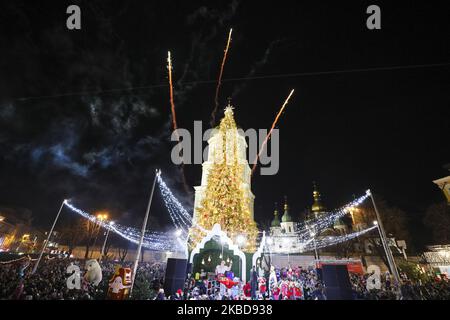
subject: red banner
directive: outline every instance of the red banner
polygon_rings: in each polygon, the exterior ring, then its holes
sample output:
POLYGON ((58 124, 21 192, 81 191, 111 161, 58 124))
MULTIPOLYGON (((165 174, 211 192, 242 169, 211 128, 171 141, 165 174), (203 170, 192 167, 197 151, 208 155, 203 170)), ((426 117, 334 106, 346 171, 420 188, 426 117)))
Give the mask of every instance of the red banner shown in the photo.
POLYGON ((361 261, 328 261, 324 262, 319 262, 318 264, 318 268, 322 268, 322 265, 346 265, 347 267, 348 272, 355 273, 363 275, 364 274, 363 267, 361 261))

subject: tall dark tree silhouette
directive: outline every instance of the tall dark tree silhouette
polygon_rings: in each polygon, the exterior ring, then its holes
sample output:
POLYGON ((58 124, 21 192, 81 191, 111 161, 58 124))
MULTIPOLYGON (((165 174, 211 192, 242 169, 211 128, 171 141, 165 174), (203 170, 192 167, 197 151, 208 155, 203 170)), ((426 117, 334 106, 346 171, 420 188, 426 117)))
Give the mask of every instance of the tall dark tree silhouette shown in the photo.
POLYGON ((71 222, 66 223, 60 228, 61 238, 60 238, 63 245, 67 245, 69 254, 72 254, 74 248, 84 240, 86 236, 85 227, 85 221, 80 218, 75 223, 71 222))
POLYGON ((433 239, 436 244, 448 244, 450 241, 450 206, 445 202, 430 205, 426 211, 425 216, 423 221, 426 226, 431 230, 433 239))

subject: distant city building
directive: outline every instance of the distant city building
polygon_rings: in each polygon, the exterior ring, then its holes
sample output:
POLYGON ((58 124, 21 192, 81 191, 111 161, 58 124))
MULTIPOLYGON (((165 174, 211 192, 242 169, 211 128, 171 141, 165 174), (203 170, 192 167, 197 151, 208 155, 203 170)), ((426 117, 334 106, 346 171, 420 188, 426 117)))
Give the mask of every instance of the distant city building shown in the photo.
POLYGON ((438 245, 434 246, 427 246, 428 251, 424 252, 424 256, 427 263, 437 271, 441 274, 445 274, 448 277, 450 277, 450 245, 438 245))
POLYGON ((38 238, 42 239, 41 233, 31 226, 31 211, 27 209, 19 208, 0 207, 0 251, 31 252, 35 250, 37 244, 38 238))
POLYGON ((297 234, 297 223, 293 221, 293 220, 289 212, 289 207, 287 201, 287 197, 285 197, 284 212, 280 222, 277 206, 275 203, 274 217, 271 223, 270 232, 269 232, 272 242, 269 246, 269 250, 272 252, 296 252, 300 251, 301 242, 297 234))
MULTIPOLYGON (((327 213, 326 208, 322 202, 321 196, 316 183, 313 183, 313 202, 309 210, 305 214, 303 218, 298 221, 294 220, 290 213, 286 195, 285 197, 284 210, 280 220, 278 209, 275 204, 274 216, 271 225, 269 234, 271 238, 271 243, 269 247, 272 252, 289 253, 301 253, 303 244, 298 234, 300 224, 307 226, 309 222, 319 218, 327 213)), ((347 231, 347 226, 339 219, 331 226, 323 230, 320 234, 316 235, 317 239, 333 234, 345 234, 347 231)))

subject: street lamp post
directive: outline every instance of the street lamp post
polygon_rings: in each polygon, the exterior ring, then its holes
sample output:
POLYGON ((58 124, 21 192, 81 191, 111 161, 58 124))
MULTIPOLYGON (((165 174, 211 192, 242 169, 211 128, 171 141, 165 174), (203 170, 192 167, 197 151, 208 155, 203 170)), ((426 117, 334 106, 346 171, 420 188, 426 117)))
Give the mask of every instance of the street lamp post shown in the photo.
POLYGON ((400 279, 396 265, 395 260, 389 247, 386 236, 381 219, 379 213, 378 209, 375 202, 373 195, 370 190, 368 190, 368 194, 370 195, 372 202, 376 215, 377 222, 376 225, 379 232, 380 237, 386 256, 388 263, 395 280, 399 285, 400 283, 400 279))
POLYGON ((284 250, 286 250, 288 258, 288 267, 290 264, 290 245, 289 247, 290 242, 288 238, 284 238, 283 240, 284 250))
POLYGON ((107 220, 107 214, 98 214, 97 217, 98 222, 99 220, 98 227, 97 226, 98 230, 96 233, 96 236, 94 240, 93 247, 92 245, 93 250, 91 251, 90 258, 92 258, 93 254, 94 249, 95 251, 95 246, 98 238, 99 232, 102 226, 103 221, 106 220, 107 220))
POLYGON ((130 289, 130 296, 131 296, 135 280, 136 273, 137 271, 138 263, 141 252, 143 242, 147 224, 149 214, 153 196, 157 178, 160 174, 160 170, 156 170, 154 179, 149 199, 147 208, 142 227, 141 231, 141 235, 138 246, 134 263, 132 278, 130 289))
POLYGON ((316 241, 315 237, 314 235, 313 242, 314 242, 315 254, 316 259, 318 259, 318 255, 316 241))
POLYGON ((315 233, 312 234, 313 238, 314 247, 315 255, 315 266, 317 269, 317 263, 319 259, 319 255, 318 254, 316 241, 315 237, 315 233))
MULTIPOLYGON (((101 261, 105 253, 105 251, 106 245, 110 230, 110 227, 108 227, 107 230, 104 242, 102 248, 101 252, 100 261, 101 261)), ((109 224, 111 227, 114 223, 112 220, 109 224)))
POLYGON ((68 200, 64 199, 58 212, 56 216, 52 226, 48 234, 48 236, 43 246, 37 261, 33 268, 32 273, 33 274, 35 273, 42 258, 44 252, 47 246, 56 224, 60 214, 63 208, 67 201, 68 200))
MULTIPOLYGON (((316 236, 316 232, 312 229, 310 232, 310 236, 313 237, 314 250, 315 266, 317 269, 317 262, 319 259, 320 258, 317 250, 317 245, 315 237, 316 236)), ((308 231, 309 230, 309 226, 307 226, 308 231)))

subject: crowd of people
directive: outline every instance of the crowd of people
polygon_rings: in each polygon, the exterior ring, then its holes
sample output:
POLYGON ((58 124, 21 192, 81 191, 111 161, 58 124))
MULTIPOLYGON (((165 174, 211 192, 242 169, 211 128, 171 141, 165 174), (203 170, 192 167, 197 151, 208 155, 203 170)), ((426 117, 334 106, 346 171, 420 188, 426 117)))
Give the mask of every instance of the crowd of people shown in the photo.
POLYGON ((406 300, 446 300, 450 299, 450 283, 446 277, 437 277, 426 282, 418 281, 413 281, 407 277, 404 273, 400 273, 401 279, 401 284, 395 284, 390 274, 388 272, 380 276, 381 278, 380 289, 368 289, 367 284, 370 274, 366 274, 362 275, 358 274, 350 274, 350 278, 352 285, 355 299, 366 300, 393 300, 397 299, 406 300))
MULTIPOLYGON (((181 300, 327 300, 326 288, 321 280, 320 269, 296 267, 277 268, 273 267, 267 271, 253 269, 250 273, 250 280, 244 283, 229 270, 222 274, 214 275, 204 273, 188 275, 184 286, 171 295, 165 293, 163 288, 165 272, 165 265, 161 263, 152 263, 140 262, 138 267, 132 299, 181 300)), ((37 300, 100 300, 107 299, 110 278, 114 275, 118 262, 110 261, 99 261, 102 275, 101 281, 95 285, 84 280, 80 289, 70 289, 67 284, 67 267, 71 264, 77 265, 81 270, 85 270, 86 261, 63 257, 45 258, 41 262, 36 272, 32 273, 34 261, 25 257, 16 261, 0 264, 0 299, 37 300)), ((446 279, 435 279, 424 283, 411 281, 404 276, 401 284, 396 284, 388 273, 382 274, 377 288, 371 288, 367 285, 371 275, 365 274, 350 273, 350 280, 352 288, 352 298, 358 300, 392 300, 396 299, 413 300, 445 300, 450 299, 450 282, 446 279)), ((130 268, 132 263, 124 262, 120 266, 130 268)))
POLYGON ((294 270, 285 268, 279 269, 273 268, 270 275, 266 274, 261 270, 257 271, 254 267, 251 272, 251 277, 250 281, 243 283, 239 278, 235 277, 232 271, 227 271, 224 275, 208 276, 203 275, 199 280, 198 275, 187 279, 183 296, 181 290, 175 295, 167 299, 207 300, 324 300, 325 298, 323 285, 319 279, 317 272, 313 269, 305 270, 299 268, 294 270))
MULTIPOLYGON (((157 299, 190 300, 327 300, 326 288, 321 278, 319 269, 298 267, 294 268, 287 267, 283 268, 272 267, 270 271, 265 273, 261 270, 257 272, 252 269, 250 281, 244 284, 230 272, 225 272, 224 277, 210 276, 204 275, 199 279, 195 276, 188 279, 183 290, 179 290, 175 294, 166 298, 162 289, 157 295, 157 299)), ((372 274, 349 273, 352 300, 450 300, 450 282, 445 278, 438 278, 424 283, 411 281, 402 273, 402 284, 395 284, 390 273, 380 274, 379 285, 374 287, 367 284, 371 281, 372 274)))
MULTIPOLYGON (((51 258, 46 257, 40 262, 39 267, 33 275, 32 270, 34 262, 30 259, 26 257, 13 262, 0 264, 0 300, 10 299, 21 300, 101 300, 106 299, 110 279, 114 275, 115 267, 119 264, 124 267, 132 267, 130 262, 99 261, 103 279, 96 285, 85 282, 81 276, 81 289, 70 289, 67 284, 67 279, 69 275, 66 268, 71 264, 77 265, 83 273, 85 269, 85 260, 55 257, 51 258)), ((165 268, 164 264, 143 262, 138 264, 136 283, 137 293, 146 292, 146 296, 135 295, 134 299, 147 299, 151 296, 153 291, 158 289, 162 286, 164 279, 165 268), (139 286, 148 286, 147 290, 140 290, 139 286)))

